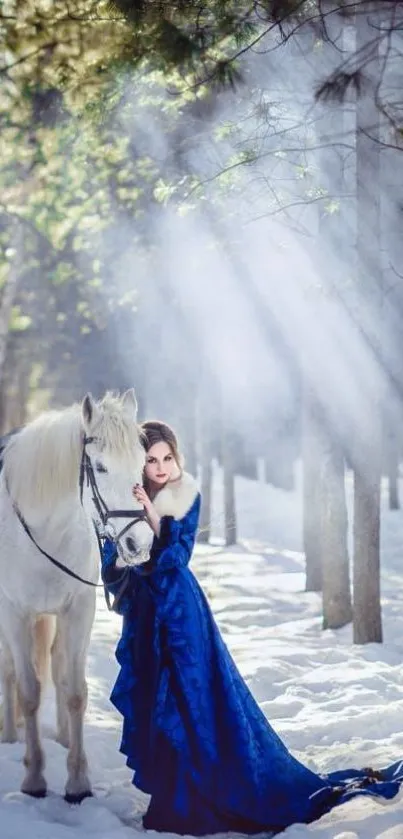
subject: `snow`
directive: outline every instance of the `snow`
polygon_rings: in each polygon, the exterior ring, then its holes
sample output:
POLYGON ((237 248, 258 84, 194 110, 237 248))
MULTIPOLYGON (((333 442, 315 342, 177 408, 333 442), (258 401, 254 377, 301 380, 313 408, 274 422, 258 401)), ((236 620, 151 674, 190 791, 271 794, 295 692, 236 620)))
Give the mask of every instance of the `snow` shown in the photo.
MULTIPOLYGON (((240 544, 232 550, 221 546, 222 506, 220 477, 217 469, 214 499, 214 545, 197 547, 192 566, 208 596, 225 639, 241 671, 271 723, 297 757, 317 772, 352 766, 383 766, 403 756, 403 514, 387 510, 385 492, 382 528, 382 600, 385 644, 353 647, 351 626, 335 632, 321 630, 321 596, 304 592, 304 565, 301 550, 301 504, 300 479, 295 492, 287 493, 258 482, 237 479, 237 492, 240 544)), ((141 822, 147 799, 131 785, 131 774, 118 750, 121 721, 107 699, 117 671, 114 653, 121 618, 108 612, 100 592, 88 664, 89 700, 85 731, 87 751, 95 795, 78 806, 67 805, 63 799, 66 751, 54 741, 54 695, 50 686, 44 699, 41 723, 46 760, 46 774, 50 790, 47 799, 34 800, 18 792, 23 774, 24 743, 0 744, 0 839, 14 839, 18 835, 32 839, 82 839, 93 835, 100 839, 136 839, 136 833, 144 833, 141 822)), ((403 839, 403 790, 392 802, 355 798, 311 825, 292 825, 282 836, 291 839, 403 839)), ((349 505, 351 510, 351 483, 348 479, 349 505)))

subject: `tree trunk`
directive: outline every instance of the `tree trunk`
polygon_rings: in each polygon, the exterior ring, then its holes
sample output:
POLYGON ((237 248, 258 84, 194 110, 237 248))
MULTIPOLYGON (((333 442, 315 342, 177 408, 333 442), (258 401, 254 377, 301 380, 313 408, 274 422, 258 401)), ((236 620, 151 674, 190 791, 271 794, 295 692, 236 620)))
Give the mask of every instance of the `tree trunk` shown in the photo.
POLYGON ((17 224, 12 239, 12 248, 14 252, 13 256, 8 266, 7 273, 1 295, 0 310, 0 386, 3 379, 4 368, 6 360, 7 345, 8 339, 10 320, 13 306, 16 298, 20 264, 22 256, 21 251, 23 245, 22 236, 22 226, 17 224))
POLYGON ((324 455, 321 479, 322 503, 323 510, 322 531, 323 616, 323 629, 337 629, 352 621, 352 609, 350 585, 349 560, 347 541, 348 535, 348 526, 347 509, 345 493, 345 477, 344 456, 340 445, 328 437, 326 449, 324 455))
POLYGON ((398 464, 395 458, 389 466, 388 477, 389 501, 389 510, 400 510, 400 504, 398 484, 398 464))
POLYGON ((186 425, 186 447, 185 445, 186 456, 185 467, 188 472, 195 477, 197 476, 198 467, 197 458, 196 435, 196 425, 192 410, 192 405, 190 405, 190 416, 188 417, 188 421, 186 425))
POLYGON ((386 466, 388 481, 388 490, 389 510, 396 510, 400 509, 399 488, 398 477, 399 479, 399 447, 394 433, 390 432, 385 443, 386 447, 386 466))
POLYGON ((234 459, 234 455, 230 432, 225 427, 225 423, 223 423, 221 444, 223 475, 224 505, 224 533, 225 545, 234 545, 237 541, 237 528, 236 511, 235 488, 234 459))
POLYGON ((211 512, 212 500, 211 496, 212 492, 212 465, 210 456, 207 452, 201 463, 201 490, 202 500, 200 522, 198 537, 198 542, 204 544, 208 544, 211 537, 211 512))
POLYGON ((354 480, 354 626, 353 639, 355 644, 362 644, 372 642, 382 642, 382 626, 380 602, 380 490, 379 471, 374 467, 371 483, 367 472, 364 476, 355 471, 354 480))
POLYGON ((321 591, 322 585, 321 537, 320 492, 321 459, 320 454, 320 432, 318 426, 318 404, 308 385, 304 383, 303 391, 302 442, 303 474, 303 543, 306 566, 306 591, 321 591))
POLYGON ((195 402, 195 430, 196 454, 200 467, 200 486, 202 499, 200 521, 198 536, 198 542, 205 544, 209 543, 211 536, 212 492, 212 482, 213 478, 212 463, 213 452, 212 439, 212 418, 210 413, 212 384, 205 359, 203 359, 198 384, 198 390, 195 402))
POLYGON ((382 401, 386 390, 384 373, 382 369, 383 353, 383 307, 384 297, 380 233, 380 197, 381 191, 379 139, 380 135, 379 114, 375 95, 380 76, 379 45, 369 16, 374 4, 368 3, 366 8, 367 14, 358 14, 356 24, 356 49, 363 52, 371 42, 371 60, 366 67, 367 85, 357 102, 356 117, 357 240, 358 286, 358 299, 363 340, 376 347, 381 363, 375 364, 368 352, 365 371, 357 370, 357 378, 362 396, 361 412, 357 419, 357 440, 353 455, 355 476, 354 499, 354 643, 382 642, 382 628, 380 598, 380 495, 382 452, 382 401), (361 386, 362 375, 371 386, 361 386))
POLYGON ((306 591, 323 591, 323 628, 338 628, 351 621, 352 616, 347 539, 347 509, 345 495, 344 470, 344 457, 340 444, 333 435, 324 411, 318 400, 308 386, 304 387, 303 443, 304 475, 304 545, 306 560, 306 591))
MULTIPOLYGON (((351 622, 352 616, 348 546, 348 525, 345 489, 345 466, 342 442, 345 434, 337 390, 330 394, 321 382, 324 410, 317 429, 320 447, 321 470, 317 485, 318 501, 318 516, 320 523, 322 578, 323 628, 335 629, 351 622)), ((319 202, 318 221, 318 235, 315 243, 314 258, 318 268, 318 275, 324 278, 323 289, 317 294, 315 315, 319 322, 333 324, 339 313, 334 305, 336 290, 344 287, 346 267, 351 264, 352 246, 349 201, 342 197, 338 212, 330 213, 325 202, 319 202), (329 253, 334 255, 329 261, 329 253)), ((343 102, 336 106, 327 104, 322 107, 318 128, 320 152, 321 181, 331 201, 334 194, 342 196, 350 193, 346 181, 346 161, 339 146, 334 143, 334 136, 346 128, 346 108, 343 102)), ((328 357, 328 376, 331 381, 333 364, 338 352, 337 347, 328 357)), ((341 40, 341 48, 347 52, 348 44, 344 34, 337 32, 341 40)), ((336 37, 336 32, 331 28, 338 26, 335 21, 331 21, 329 38, 336 37)))
POLYGON ((208 401, 201 406, 199 413, 200 420, 199 425, 199 457, 201 472, 201 492, 202 500, 200 522, 198 537, 198 541, 205 544, 209 543, 211 536, 212 491, 212 455, 210 418, 205 414, 208 401))
POLYGON ((10 335, 3 372, 0 403, 0 434, 22 427, 28 419, 28 410, 31 388, 32 360, 34 350, 32 346, 32 336, 27 329, 22 342, 15 334, 10 335))

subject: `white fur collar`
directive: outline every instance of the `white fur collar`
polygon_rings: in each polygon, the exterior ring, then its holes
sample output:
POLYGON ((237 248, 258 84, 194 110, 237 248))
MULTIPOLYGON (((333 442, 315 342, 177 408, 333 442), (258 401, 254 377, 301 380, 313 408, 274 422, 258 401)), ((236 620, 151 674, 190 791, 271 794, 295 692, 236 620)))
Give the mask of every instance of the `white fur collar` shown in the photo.
POLYGON ((195 480, 188 472, 183 472, 181 478, 171 483, 166 484, 162 490, 156 496, 153 502, 159 516, 171 516, 178 521, 183 518, 189 510, 193 504, 199 491, 195 480))

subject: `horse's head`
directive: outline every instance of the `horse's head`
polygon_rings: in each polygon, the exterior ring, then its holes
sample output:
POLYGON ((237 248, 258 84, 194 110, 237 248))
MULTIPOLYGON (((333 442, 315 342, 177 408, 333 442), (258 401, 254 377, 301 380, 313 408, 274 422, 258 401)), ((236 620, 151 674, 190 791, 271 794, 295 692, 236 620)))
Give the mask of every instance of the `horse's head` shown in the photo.
POLYGON ((84 429, 82 474, 84 479, 83 486, 83 502, 99 531, 106 530, 116 539, 119 553, 124 560, 133 564, 147 562, 154 534, 143 516, 143 508, 133 496, 132 491, 134 483, 142 483, 145 454, 141 441, 140 430, 137 424, 137 403, 133 390, 129 390, 120 398, 107 393, 99 403, 88 393, 82 402, 82 416, 84 429))

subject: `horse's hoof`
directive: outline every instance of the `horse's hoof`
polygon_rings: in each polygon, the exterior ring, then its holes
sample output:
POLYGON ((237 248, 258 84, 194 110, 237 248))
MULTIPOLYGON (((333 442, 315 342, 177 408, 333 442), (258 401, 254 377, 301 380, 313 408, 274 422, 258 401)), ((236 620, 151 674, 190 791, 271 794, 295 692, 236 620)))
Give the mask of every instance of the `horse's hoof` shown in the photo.
POLYGON ((70 804, 79 804, 86 798, 93 797, 93 792, 90 790, 75 794, 71 793, 66 793, 64 797, 65 801, 70 804))
POLYGON ((40 789, 36 790, 32 790, 24 789, 22 787, 21 791, 25 794, 30 796, 31 797, 39 799, 44 798, 47 796, 47 789, 45 788, 40 789))

